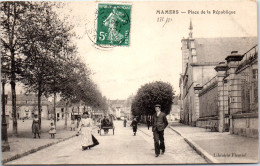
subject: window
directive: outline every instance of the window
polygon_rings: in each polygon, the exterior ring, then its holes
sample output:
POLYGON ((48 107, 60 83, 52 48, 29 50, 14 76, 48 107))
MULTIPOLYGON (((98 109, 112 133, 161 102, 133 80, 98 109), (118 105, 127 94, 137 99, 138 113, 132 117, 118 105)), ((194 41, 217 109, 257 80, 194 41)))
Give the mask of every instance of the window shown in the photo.
POLYGON ((193 40, 191 43, 190 41, 191 47, 191 48, 195 48, 195 45, 193 40))
POLYGON ((258 69, 253 69, 252 71, 253 75, 253 79, 258 79, 258 69))

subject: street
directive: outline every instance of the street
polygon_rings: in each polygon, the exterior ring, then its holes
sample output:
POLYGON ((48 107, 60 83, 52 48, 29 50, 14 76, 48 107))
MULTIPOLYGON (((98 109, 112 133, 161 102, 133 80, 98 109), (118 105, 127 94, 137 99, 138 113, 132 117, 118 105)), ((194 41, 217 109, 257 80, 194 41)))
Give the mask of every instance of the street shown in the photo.
POLYGON ((124 129, 122 121, 114 121, 115 127, 115 135, 112 134, 112 130, 105 136, 102 130, 102 137, 95 133, 96 138, 98 139, 100 144, 90 150, 82 151, 80 143, 80 136, 68 140, 57 144, 34 153, 16 160, 6 163, 6 165, 15 164, 158 164, 199 163, 206 163, 206 161, 199 155, 184 141, 182 137, 177 134, 168 127, 165 131, 165 138, 166 150, 165 154, 155 158, 154 153, 153 140, 151 127, 149 131, 145 126, 138 127, 137 136, 133 136, 132 129, 129 125, 124 129))
POLYGON ((257 5, 256 1, 222 2, 185 2, 181 3, 176 0, 158 2, 154 0, 148 3, 131 0, 127 2, 106 1, 96 1, 60 2, 39 0, 35 1, 5 1, 1 2, 1 129, 1 137, 2 165, 28 165, 121 164, 147 165, 152 164, 224 164, 259 163, 259 82, 257 5), (154 133, 149 129, 147 125, 154 126, 154 133), (165 141, 161 145, 159 140, 165 141))

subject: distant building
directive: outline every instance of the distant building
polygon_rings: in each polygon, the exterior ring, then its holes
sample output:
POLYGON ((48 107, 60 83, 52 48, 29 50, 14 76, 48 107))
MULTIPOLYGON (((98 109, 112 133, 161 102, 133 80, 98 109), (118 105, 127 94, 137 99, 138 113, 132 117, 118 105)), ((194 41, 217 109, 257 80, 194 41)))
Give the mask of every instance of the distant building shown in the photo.
POLYGON ((168 120, 173 121, 179 121, 180 119, 180 109, 179 100, 178 96, 174 96, 174 97, 170 113, 167 115, 168 120))
POLYGON ((65 118, 66 115, 68 119, 75 118, 77 118, 81 116, 84 112, 88 112, 92 117, 93 119, 97 119, 102 117, 104 114, 105 113, 101 110, 94 109, 91 107, 86 105, 82 102, 74 103, 67 103, 68 105, 66 106, 66 102, 63 100, 61 100, 57 103, 56 108, 56 118, 62 119, 66 119, 65 118))
POLYGON ((109 101, 109 105, 111 112, 115 118, 120 119, 122 117, 124 117, 123 107, 124 107, 125 100, 109 100, 108 103, 109 101))
POLYGON ((71 105, 67 105, 67 108, 66 106, 66 102, 63 100, 61 100, 57 103, 55 113, 56 111, 56 119, 64 119, 66 114, 66 108, 67 110, 67 118, 70 118, 71 116, 71 105))
MULTIPOLYGON (((30 94, 26 95, 21 93, 16 95, 16 100, 17 114, 17 118, 20 119, 24 119, 22 118, 28 119, 32 119, 34 115, 34 114, 38 114, 38 98, 36 94, 30 94)), ((48 101, 46 97, 42 96, 41 99, 41 115, 42 119, 48 119, 50 110, 49 111, 51 103, 48 101)), ((6 114, 10 116, 10 118, 14 117, 10 115, 12 115, 12 98, 11 93, 8 93, 7 103, 6 108, 6 114)))
POLYGON ((130 119, 131 117, 131 108, 132 98, 131 96, 126 100, 108 100, 109 110, 109 114, 113 114, 114 117, 118 119, 125 118, 130 119))

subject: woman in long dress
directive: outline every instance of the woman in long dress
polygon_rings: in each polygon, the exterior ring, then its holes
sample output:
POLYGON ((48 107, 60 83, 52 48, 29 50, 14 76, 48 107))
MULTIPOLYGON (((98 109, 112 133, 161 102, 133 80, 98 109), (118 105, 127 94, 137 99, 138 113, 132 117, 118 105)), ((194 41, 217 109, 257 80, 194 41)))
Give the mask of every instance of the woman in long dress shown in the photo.
POLYGON ((39 119, 37 114, 35 114, 33 119, 32 128, 32 133, 34 134, 34 138, 36 138, 36 133, 38 136, 39 139, 40 137, 40 130, 39 119))
POLYGON ((84 112, 81 120, 79 124, 78 133, 81 131, 81 142, 82 150, 83 150, 89 149, 97 144, 95 144, 96 140, 93 144, 92 130, 93 126, 92 119, 90 118, 88 113, 86 112, 84 112))

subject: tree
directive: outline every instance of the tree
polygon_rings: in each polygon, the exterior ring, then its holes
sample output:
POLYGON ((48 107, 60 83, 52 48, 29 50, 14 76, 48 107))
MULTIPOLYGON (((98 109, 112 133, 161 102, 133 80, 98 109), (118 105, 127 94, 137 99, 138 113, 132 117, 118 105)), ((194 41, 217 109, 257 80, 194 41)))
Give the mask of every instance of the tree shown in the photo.
POLYGON ((16 88, 17 74, 19 71, 19 65, 21 61, 20 55, 21 41, 22 39, 20 35, 20 31, 21 27, 25 24, 26 20, 26 13, 30 12, 31 7, 31 3, 29 2, 12 2, 4 1, 6 2, 1 2, 1 47, 4 51, 4 56, 9 56, 9 58, 7 58, 8 62, 6 62, 10 64, 10 79, 12 98, 12 105, 13 127, 13 135, 16 136, 18 135, 17 123, 16 110, 16 88))
MULTIPOLYGON (((82 79, 86 77, 87 78, 89 79, 90 72, 91 71, 86 68, 85 64, 80 61, 80 59, 75 56, 73 56, 69 58, 69 60, 64 63, 63 64, 63 75, 60 88, 60 94, 66 104, 66 108, 65 109, 67 113, 68 108, 68 104, 80 102, 84 93, 80 90, 80 86, 85 79, 83 81, 82 79)), ((65 127, 67 127, 67 116, 65 116, 65 127)), ((72 109, 72 113, 74 114, 74 106, 72 109)), ((83 90, 86 91, 86 90, 87 89, 83 90)))
MULTIPOLYGON (((31 9, 30 13, 27 13, 27 24, 23 25, 20 31, 20 35, 23 37, 22 44, 22 52, 25 57, 23 64, 23 70, 21 74, 23 78, 22 80, 28 92, 32 92, 37 93, 38 99, 38 113, 40 121, 40 127, 41 125, 41 96, 43 95, 47 96, 54 92, 55 93, 61 92, 58 86, 52 86, 55 85, 59 85, 59 79, 63 79, 63 65, 68 59, 67 54, 74 54, 76 47, 70 45, 72 33, 69 33, 72 27, 64 25, 60 20, 57 15, 53 10, 52 12, 53 3, 47 2, 36 3, 33 3, 33 9, 31 9)), ((56 123, 55 119, 54 121, 55 125, 56 123)))
POLYGON ((138 116, 142 114, 144 114, 140 111, 139 110, 137 103, 137 98, 135 97, 132 102, 131 107, 131 111, 133 116, 138 116))
POLYGON ((135 116, 144 115, 153 115, 155 112, 154 105, 156 104, 160 104, 161 106, 162 112, 169 114, 171 107, 174 94, 172 86, 168 83, 166 83, 161 81, 157 81, 152 83, 148 83, 142 86, 139 89, 136 95, 133 100, 131 107, 132 114, 135 116))
POLYGON ((68 103, 78 102, 82 101, 87 104, 95 108, 100 108, 105 109, 105 105, 106 103, 97 87, 90 78, 91 73, 87 66, 76 56, 77 52, 77 47, 73 44, 72 39, 74 35, 71 31, 73 27, 68 24, 63 20, 61 21, 53 8, 60 5, 59 3, 47 2, 3 2, 1 5, 1 27, 2 33, 1 38, 2 54, 1 61, 2 66, 10 67, 10 80, 12 91, 12 101, 13 121, 14 125, 13 132, 17 136, 16 103, 15 83, 19 77, 19 79, 25 86, 28 93, 32 92, 37 93, 38 99, 38 112, 40 121, 41 123, 41 96, 43 95, 47 96, 54 94, 54 123, 56 126, 56 115, 55 111, 56 95, 61 95, 68 103))

